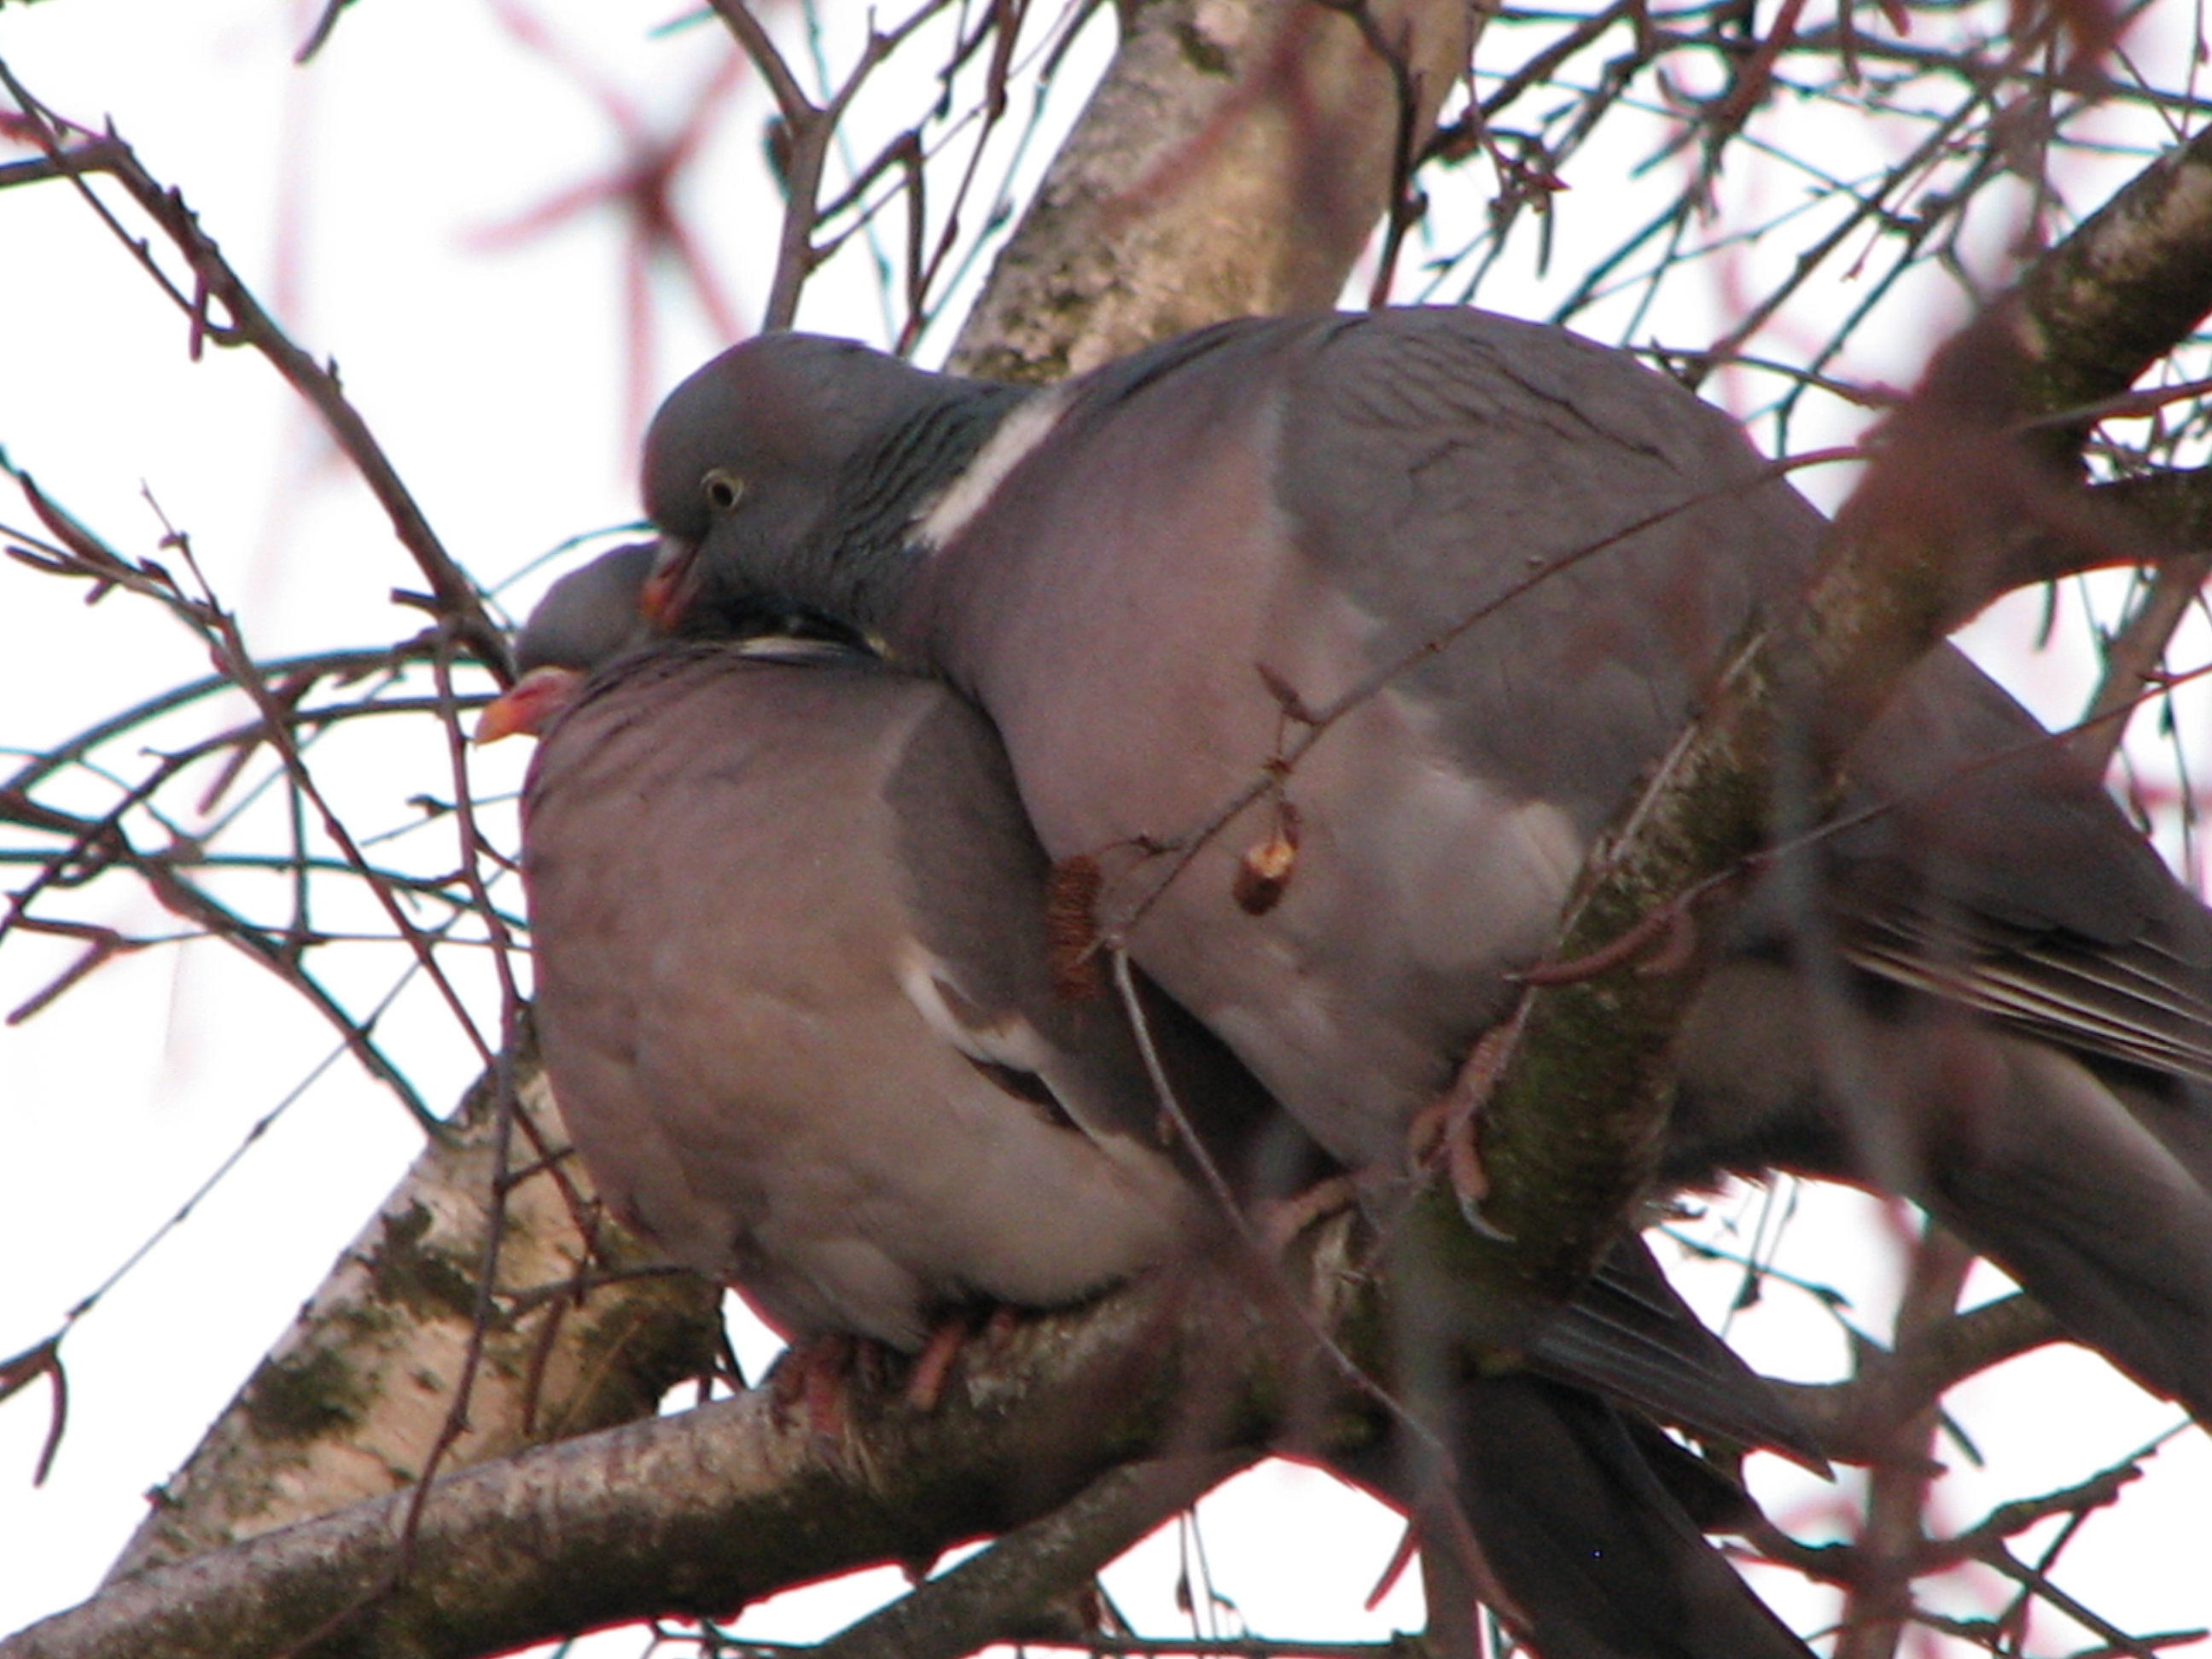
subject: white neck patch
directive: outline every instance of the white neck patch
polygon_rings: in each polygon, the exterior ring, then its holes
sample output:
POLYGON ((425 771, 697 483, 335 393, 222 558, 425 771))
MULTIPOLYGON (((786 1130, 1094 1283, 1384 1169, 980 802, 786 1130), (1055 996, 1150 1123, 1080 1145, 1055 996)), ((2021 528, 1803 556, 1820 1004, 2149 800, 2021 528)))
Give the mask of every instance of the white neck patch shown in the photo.
POLYGON ((988 503, 1010 472, 1052 434, 1069 402, 1065 386, 1057 386, 1031 398, 1006 417, 958 476, 945 486, 918 516, 909 545, 924 553, 934 552, 956 538, 988 503))

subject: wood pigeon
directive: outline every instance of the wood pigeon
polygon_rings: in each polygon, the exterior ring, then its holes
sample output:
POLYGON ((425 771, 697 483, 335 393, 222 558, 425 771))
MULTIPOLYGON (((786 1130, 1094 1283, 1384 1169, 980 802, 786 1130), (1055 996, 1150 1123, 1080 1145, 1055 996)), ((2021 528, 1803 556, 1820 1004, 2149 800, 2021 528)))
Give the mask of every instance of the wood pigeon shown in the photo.
MULTIPOLYGON (((650 560, 626 549, 558 583, 519 641, 525 679, 490 710, 480 735, 542 732, 524 799, 524 844, 541 1050, 566 1122, 602 1196, 672 1259, 733 1284, 787 1334, 857 1333, 911 1352, 941 1314, 976 1299, 1048 1308, 1218 1243, 1226 1229, 1159 1132, 1159 1103, 1120 1002, 1056 990, 1045 928, 1048 870, 988 721, 943 685, 824 640, 688 641, 639 651, 634 598, 650 560)), ((1747 1500, 1651 1426, 1642 1410, 1705 1435, 1818 1457, 1771 1391, 1681 1305, 1638 1239, 1627 1240, 1588 1291, 1536 1339, 1533 1374, 1461 1378, 1449 1408, 1461 1508, 1514 1621, 1548 1659, 1807 1659, 1806 1653, 1698 1530, 1740 1526, 1747 1500)), ((1310 1178, 1320 1157, 1221 1044, 1164 996, 1142 987, 1146 1027, 1211 1155, 1247 1194, 1286 1191, 1310 1178)), ((1386 1443, 1352 1472, 1415 1506, 1422 1494, 1386 1443)))
MULTIPOLYGON (((1825 526, 1723 414, 1628 357, 1565 332, 1462 308, 1237 320, 1188 335, 1041 392, 928 374, 851 343, 787 334, 752 340, 710 362, 669 396, 648 433, 643 482, 665 548, 652 592, 664 617, 759 605, 816 612, 971 696, 999 728, 1029 817, 1055 860, 1095 860, 1108 877, 1097 911, 1157 981, 1222 1038, 1333 1154, 1364 1169, 1399 1168, 1405 1136, 1516 997, 1512 973, 1543 957, 1592 841, 1685 725, 1724 648, 1801 586, 1825 526), (1324 720, 1319 738, 1290 766, 1285 747, 1324 720)), ((2032 718, 1950 647, 1925 659, 1853 754, 1843 828, 1777 860, 1729 936, 1678 1048, 1680 1085, 1661 1173, 1676 1185, 1778 1166, 1909 1195, 2013 1273, 2069 1328, 2149 1387, 2212 1421, 2212 927, 2203 909, 2032 718)))

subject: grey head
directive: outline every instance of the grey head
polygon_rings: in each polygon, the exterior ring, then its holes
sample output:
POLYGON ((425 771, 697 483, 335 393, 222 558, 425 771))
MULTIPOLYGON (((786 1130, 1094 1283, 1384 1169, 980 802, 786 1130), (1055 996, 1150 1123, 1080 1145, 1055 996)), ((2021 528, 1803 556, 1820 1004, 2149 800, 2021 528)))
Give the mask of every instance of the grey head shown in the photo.
POLYGON ((480 745, 517 735, 540 735, 572 706, 593 672, 653 645, 656 632, 641 608, 641 599, 654 567, 657 544, 647 543, 616 549, 556 581, 524 623, 515 644, 518 678, 511 687, 481 710, 473 738, 480 745))
MULTIPOLYGON (((530 614, 515 641, 518 671, 526 676, 540 668, 566 669, 586 675, 660 641, 664 630, 649 593, 662 545, 658 543, 641 543, 617 548, 559 579, 530 614)), ((734 641, 777 640, 811 642, 855 650, 863 648, 854 632, 805 608, 775 602, 766 594, 726 592, 687 608, 669 630, 687 637, 734 641)))
MULTIPOLYGON (((617 548, 556 580, 528 617, 516 639, 517 682, 481 713, 475 736, 480 744, 517 734, 540 735, 586 693, 586 683, 611 666, 665 642, 649 597, 661 545, 654 542, 617 548)), ((865 650, 850 629, 760 596, 728 595, 684 611, 683 634, 730 642, 748 655, 797 661, 854 654, 865 650)))
POLYGON ((899 598, 910 530, 937 494, 958 476, 1007 413, 1030 394, 1018 389, 927 372, 851 341, 783 332, 747 341, 707 363, 671 393, 651 423, 645 446, 641 484, 649 516, 663 534, 663 573, 684 590, 671 614, 720 613, 753 608, 820 614, 868 633, 880 629, 899 598))
POLYGON ((540 668, 559 668, 587 672, 652 643, 655 632, 641 609, 640 599, 655 562, 657 544, 641 543, 618 548, 559 578, 529 616, 516 639, 516 667, 523 676, 540 668))

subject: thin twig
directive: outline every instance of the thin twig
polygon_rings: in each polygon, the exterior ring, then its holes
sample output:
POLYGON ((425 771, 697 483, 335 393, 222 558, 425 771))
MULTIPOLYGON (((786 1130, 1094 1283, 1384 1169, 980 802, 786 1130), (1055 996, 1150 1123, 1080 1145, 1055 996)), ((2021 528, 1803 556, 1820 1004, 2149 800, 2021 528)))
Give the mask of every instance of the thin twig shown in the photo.
POLYGON ((60 118, 30 94, 3 60, 0 76, 49 161, 62 167, 95 212, 191 321, 195 356, 200 341, 252 346, 309 403, 379 501, 434 594, 434 607, 471 651, 503 682, 512 677, 505 635, 487 614, 473 583, 451 558, 361 415, 344 396, 334 365, 319 365, 294 343, 265 312, 173 187, 163 186, 145 170, 129 145, 112 131, 103 137, 60 118), (185 257, 193 274, 194 289, 187 295, 155 265, 143 243, 130 234, 86 183, 86 173, 95 170, 114 179, 185 257), (64 144, 64 131, 81 135, 97 147, 71 150, 64 144), (220 303, 230 321, 218 325, 208 314, 210 302, 220 303))

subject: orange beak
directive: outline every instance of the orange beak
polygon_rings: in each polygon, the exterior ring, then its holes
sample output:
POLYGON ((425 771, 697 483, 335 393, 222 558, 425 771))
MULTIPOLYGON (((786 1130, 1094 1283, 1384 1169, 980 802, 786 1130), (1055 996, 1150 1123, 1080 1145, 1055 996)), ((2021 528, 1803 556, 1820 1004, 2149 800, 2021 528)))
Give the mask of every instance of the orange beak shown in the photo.
POLYGON ((697 549, 664 538, 659 556, 639 592, 638 611, 658 633, 671 633, 689 603, 697 549))
POLYGON ((489 744, 514 734, 537 736, 570 701, 584 677, 573 669, 550 666, 533 670, 481 711, 471 740, 477 744, 489 744))

